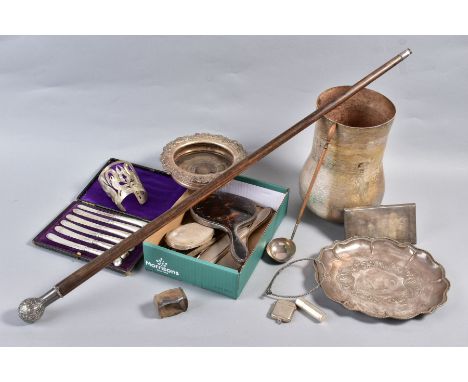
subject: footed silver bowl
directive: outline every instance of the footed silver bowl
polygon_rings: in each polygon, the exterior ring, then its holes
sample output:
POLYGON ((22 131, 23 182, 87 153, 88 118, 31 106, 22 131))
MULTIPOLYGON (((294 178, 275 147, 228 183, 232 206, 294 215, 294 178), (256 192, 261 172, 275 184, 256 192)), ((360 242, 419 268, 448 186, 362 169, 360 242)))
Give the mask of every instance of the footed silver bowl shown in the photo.
POLYGON ((174 180, 181 185, 190 189, 197 189, 202 187, 210 182, 216 177, 247 156, 246 152, 241 144, 224 136, 205 133, 199 133, 189 136, 180 137, 168 143, 164 148, 160 158, 163 167, 166 172, 170 173, 174 180))

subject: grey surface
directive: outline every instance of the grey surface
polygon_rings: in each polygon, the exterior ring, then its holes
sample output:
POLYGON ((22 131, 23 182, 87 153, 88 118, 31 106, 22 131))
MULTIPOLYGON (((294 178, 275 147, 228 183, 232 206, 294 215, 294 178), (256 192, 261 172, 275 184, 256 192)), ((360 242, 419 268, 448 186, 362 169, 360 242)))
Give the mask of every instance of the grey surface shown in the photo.
MULTIPOLYGON (((468 38, 434 37, 118 37, 103 38, 85 37, 8 37, 0 39, 0 152, 2 167, 1 206, 0 345, 408 345, 468 345, 467 271, 468 265, 466 234, 468 171, 468 110, 466 106, 468 38), (298 311, 291 323, 279 326, 266 316, 273 302, 260 296, 277 267, 262 260, 237 301, 139 269, 131 277, 123 277, 105 270, 47 309, 42 321, 26 326, 16 317, 16 307, 23 298, 40 295, 84 263, 31 245, 31 239, 80 192, 90 178, 110 156, 160 168, 158 156, 164 144, 177 136, 207 131, 238 139, 250 152, 313 110, 317 94, 329 87, 351 83, 408 46, 415 52, 409 59, 370 87, 385 94, 396 104, 397 113, 385 154, 386 185, 385 204, 416 202, 419 246, 429 251, 445 268, 452 285, 447 304, 429 316, 404 322, 380 320, 348 311, 318 293, 312 298, 329 314, 329 321, 319 325, 298 311), (154 293, 182 285, 189 298, 189 312, 160 321, 151 302, 154 293)), ((276 234, 289 235, 299 206, 298 173, 311 147, 313 128, 309 129, 247 171, 250 176, 288 186, 292 189, 289 214, 276 234)), ((343 227, 319 219, 307 212, 296 236, 299 257, 315 254, 321 247, 344 237, 343 227)), ((278 289, 288 293, 299 293, 311 283, 311 267, 304 264, 279 278, 278 289)))

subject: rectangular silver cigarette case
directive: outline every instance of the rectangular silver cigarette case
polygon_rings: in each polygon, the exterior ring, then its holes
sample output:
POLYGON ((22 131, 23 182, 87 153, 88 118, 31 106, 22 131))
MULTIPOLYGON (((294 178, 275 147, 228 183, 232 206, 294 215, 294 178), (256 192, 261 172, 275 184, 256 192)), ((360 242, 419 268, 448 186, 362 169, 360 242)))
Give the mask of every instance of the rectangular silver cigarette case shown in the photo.
POLYGON ((361 207, 344 209, 344 225, 346 238, 357 236, 362 236, 374 238, 381 238, 385 237, 405 243, 409 243, 416 244, 417 240, 416 233, 416 204, 410 202, 409 204, 385 205, 374 207, 361 207))

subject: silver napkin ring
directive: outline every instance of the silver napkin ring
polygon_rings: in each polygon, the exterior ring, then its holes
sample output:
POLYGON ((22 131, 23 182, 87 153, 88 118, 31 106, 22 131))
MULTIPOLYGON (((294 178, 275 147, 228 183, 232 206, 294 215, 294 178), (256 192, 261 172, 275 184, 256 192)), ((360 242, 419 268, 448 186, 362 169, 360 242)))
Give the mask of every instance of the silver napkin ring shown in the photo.
POLYGON ((140 205, 143 205, 147 200, 147 193, 140 180, 132 164, 125 161, 117 161, 110 164, 103 169, 99 175, 98 180, 102 188, 105 192, 113 201, 121 211, 126 211, 125 207, 122 204, 123 200, 130 194, 134 194, 140 205))

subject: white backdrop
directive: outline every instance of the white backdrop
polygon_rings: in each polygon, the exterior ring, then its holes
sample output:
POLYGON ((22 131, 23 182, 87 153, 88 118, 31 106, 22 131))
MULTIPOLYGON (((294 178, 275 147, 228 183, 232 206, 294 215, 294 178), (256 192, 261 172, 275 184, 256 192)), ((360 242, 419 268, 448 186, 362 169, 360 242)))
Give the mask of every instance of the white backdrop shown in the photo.
MULTIPOLYGON (((0 345, 391 345, 468 345, 468 330, 464 319, 468 313, 466 272, 468 261, 464 239, 466 232, 468 169, 468 134, 464 124, 468 117, 466 105, 468 37, 271 37, 0 37, 0 155, 4 182, 1 188, 1 278, 0 345), (328 313, 329 321, 320 325, 298 312, 291 323, 279 326, 266 316, 273 301, 260 296, 278 266, 262 260, 237 301, 193 286, 144 271, 141 265, 130 278, 107 271, 101 272, 72 293, 49 307, 41 321, 29 326, 17 320, 16 307, 23 298, 40 295, 84 263, 32 245, 30 240, 74 198, 108 157, 117 157, 160 169, 159 155, 164 144, 176 137, 197 132, 214 132, 238 139, 250 152, 315 109, 315 97, 326 88, 352 83, 408 46, 415 54, 371 86, 395 102, 397 113, 385 154, 386 191, 384 204, 416 202, 418 246, 429 251, 443 265, 452 284, 447 304, 431 315, 404 322, 374 319, 347 310, 317 292, 312 299, 328 313), (189 298, 189 312, 160 321, 152 305, 153 294, 182 285, 189 298)), ((299 206, 298 173, 311 148, 313 126, 245 172, 250 176, 291 187, 290 213, 277 232, 280 237, 289 235, 299 206)), ((313 255, 322 247, 345 236, 342 227, 307 214, 296 236, 297 258, 313 255)), ((299 293, 311 284, 312 269, 304 264, 287 272, 277 287, 289 293, 299 293)))

